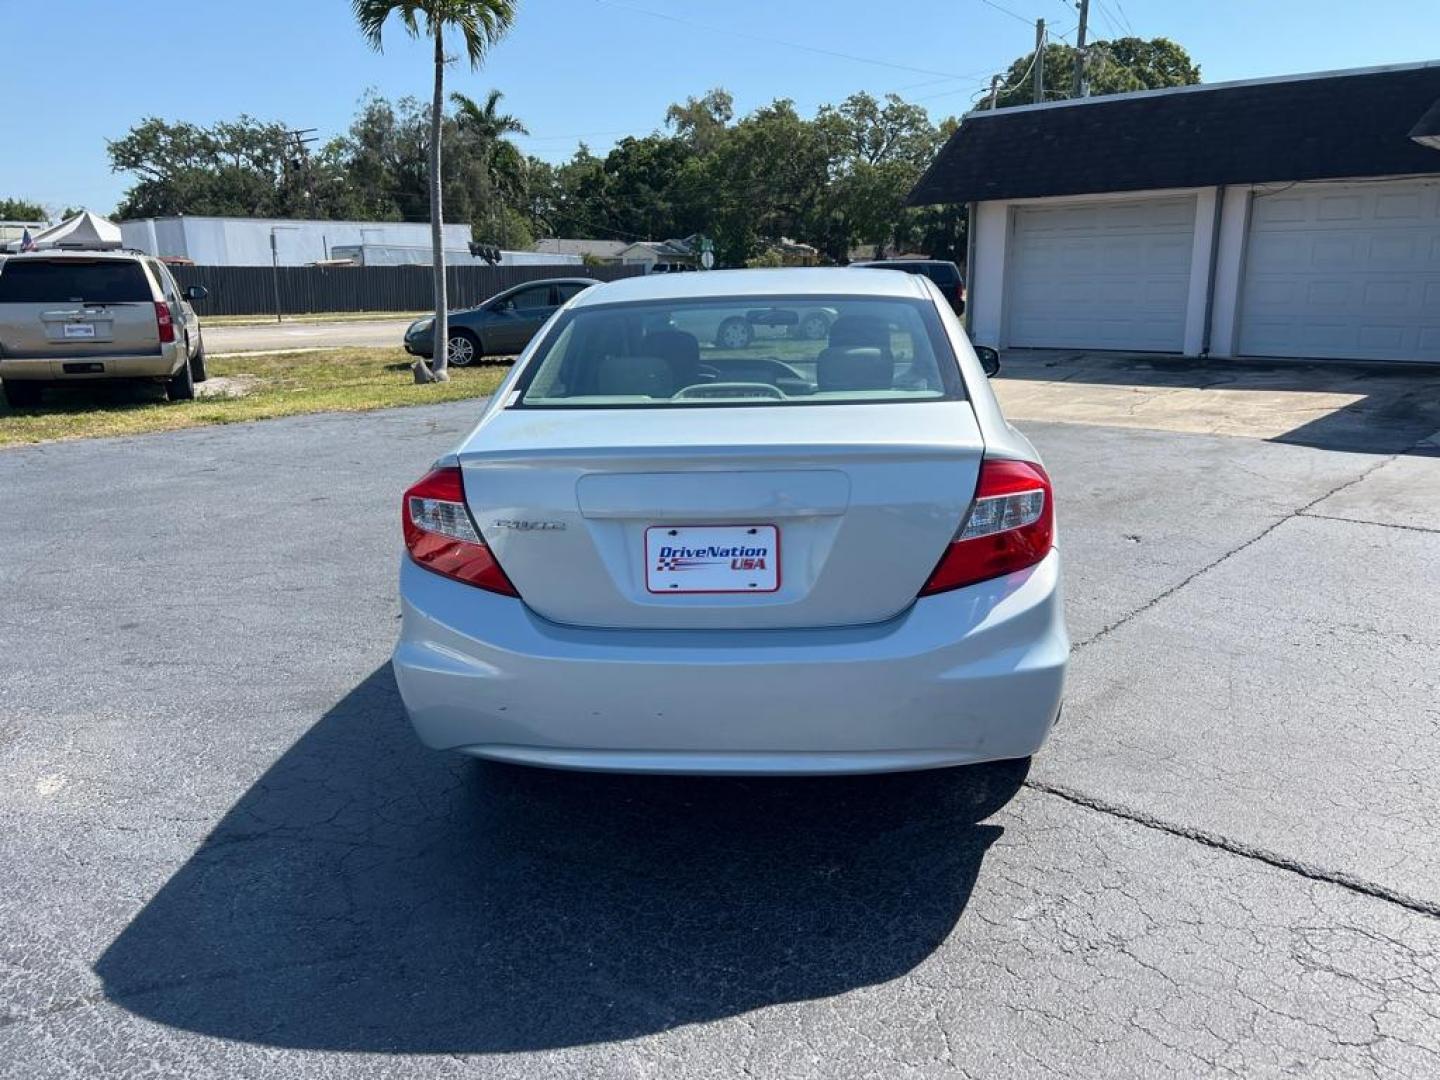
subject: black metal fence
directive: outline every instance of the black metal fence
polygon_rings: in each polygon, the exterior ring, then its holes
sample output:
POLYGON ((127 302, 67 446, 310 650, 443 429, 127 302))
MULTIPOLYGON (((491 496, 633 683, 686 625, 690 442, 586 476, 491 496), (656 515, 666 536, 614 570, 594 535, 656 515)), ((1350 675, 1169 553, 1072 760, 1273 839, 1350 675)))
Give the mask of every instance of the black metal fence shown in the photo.
MULTIPOLYGON (((380 266, 352 267, 174 266, 171 271, 182 288, 197 284, 210 290, 206 300, 197 304, 199 315, 275 314, 277 301, 282 314, 366 311, 423 311, 433 306, 432 269, 428 266, 380 266)), ((589 267, 559 264, 510 266, 457 266, 447 268, 449 306, 455 308, 473 305, 513 285, 544 278, 583 277, 609 281, 640 274, 640 266, 589 267)))

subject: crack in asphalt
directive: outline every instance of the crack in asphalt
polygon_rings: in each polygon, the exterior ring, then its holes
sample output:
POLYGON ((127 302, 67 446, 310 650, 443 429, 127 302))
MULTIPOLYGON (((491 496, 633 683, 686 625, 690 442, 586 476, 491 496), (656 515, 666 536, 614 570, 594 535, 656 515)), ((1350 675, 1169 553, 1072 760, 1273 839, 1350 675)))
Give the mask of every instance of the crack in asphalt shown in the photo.
POLYGON ((1319 520, 1326 520, 1349 524, 1358 524, 1384 528, 1390 528, 1432 534, 1440 534, 1440 528, 1436 528, 1391 522, 1382 522, 1363 519, 1307 512, 1302 512, 1302 516, 1319 520))
POLYGON ((1094 644, 1179 591, 1206 573, 1264 539, 1286 522, 1302 516, 1321 517, 1306 512, 1335 494, 1363 481, 1376 471, 1397 459, 1401 454, 1394 454, 1376 462, 1356 476, 1333 487, 1301 506, 1278 518, 1254 536, 1228 550, 1129 612, 1103 627, 1089 637, 1072 645, 1072 655, 1094 644))
POLYGON ((1023 786, 1084 808, 1250 860, 1315 881, 1333 885, 1354 893, 1395 905, 1417 914, 1440 919, 1440 903, 1425 900, 1340 870, 1333 870, 1283 855, 1265 848, 1241 842, 1208 830, 1176 824, 1115 802, 1090 795, 1068 786, 1028 778, 1023 786))

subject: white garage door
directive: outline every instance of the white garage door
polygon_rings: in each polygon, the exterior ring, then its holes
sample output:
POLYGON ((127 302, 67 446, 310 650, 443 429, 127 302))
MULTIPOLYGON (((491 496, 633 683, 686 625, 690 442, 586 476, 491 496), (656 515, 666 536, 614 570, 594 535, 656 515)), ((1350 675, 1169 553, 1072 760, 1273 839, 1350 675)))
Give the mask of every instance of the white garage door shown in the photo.
POLYGON ((1243 355, 1290 356, 1398 360, 1440 360, 1440 182, 1432 180, 1298 186, 1254 197, 1242 297, 1238 351, 1243 355))
POLYGON ((1054 207, 1029 207, 1016 210, 1008 296, 1008 343, 1013 346, 1108 349, 1179 352, 1183 345, 1196 209, 1194 196, 1171 198, 1093 202, 1054 207))

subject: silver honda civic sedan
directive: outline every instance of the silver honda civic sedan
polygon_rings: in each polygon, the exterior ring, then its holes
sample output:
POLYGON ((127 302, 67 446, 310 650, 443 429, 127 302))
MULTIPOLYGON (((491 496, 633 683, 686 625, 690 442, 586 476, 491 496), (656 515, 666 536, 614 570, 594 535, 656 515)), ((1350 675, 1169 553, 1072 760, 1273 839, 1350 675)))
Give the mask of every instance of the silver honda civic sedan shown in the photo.
POLYGON ((1069 648, 1063 617, 1051 482, 1031 444, 1004 420, 985 376, 994 352, 973 350, 945 298, 926 277, 886 271, 784 268, 632 278, 586 290, 555 313, 519 359, 472 432, 403 495, 402 630, 392 659, 403 701, 426 745, 527 765, 622 771, 741 774, 863 773, 928 768, 1030 756, 1043 744, 1059 711, 1069 648), (732 348, 679 328, 738 318, 765 330, 732 348), (797 332, 803 310, 834 313, 823 339, 797 332))

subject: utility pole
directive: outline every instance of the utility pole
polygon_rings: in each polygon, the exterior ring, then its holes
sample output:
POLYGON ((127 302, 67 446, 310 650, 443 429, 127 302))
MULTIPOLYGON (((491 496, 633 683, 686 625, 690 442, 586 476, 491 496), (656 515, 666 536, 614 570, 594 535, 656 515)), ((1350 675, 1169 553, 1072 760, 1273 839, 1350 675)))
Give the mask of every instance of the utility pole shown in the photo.
POLYGON ((1089 0, 1079 0, 1079 22, 1077 32, 1076 54, 1074 74, 1074 97, 1081 98, 1088 96, 1088 85, 1086 75, 1086 43, 1089 0))
POLYGON ((1036 32, 1035 57, 1033 67, 1033 103, 1041 103, 1044 99, 1044 55, 1046 34, 1045 29, 1045 21, 1042 17, 1036 20, 1036 32))
POLYGON ((992 76, 988 108, 992 111, 996 108, 1001 77, 999 74, 992 76))
POLYGON ((311 196, 311 180, 309 172, 309 145, 318 140, 313 134, 317 129, 288 129, 284 133, 287 144, 282 153, 282 171, 284 178, 288 181, 293 177, 298 177, 301 195, 308 206, 311 196), (293 146, 288 144, 293 140, 293 146))

